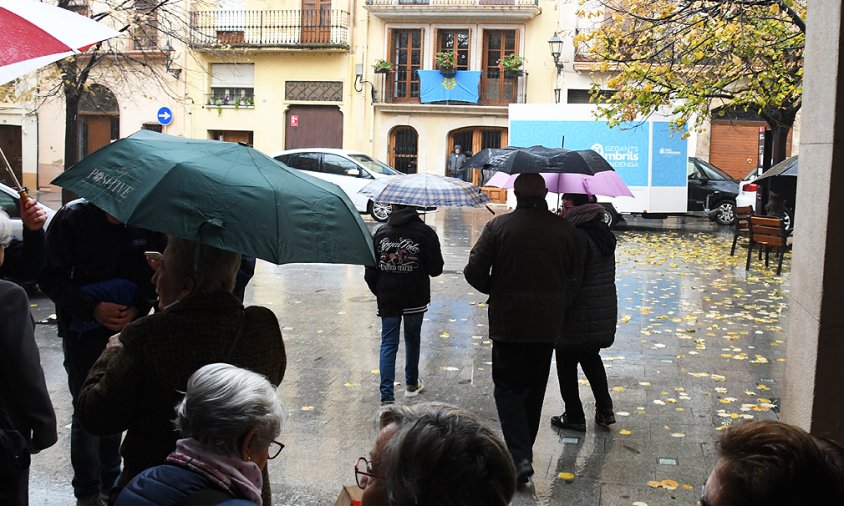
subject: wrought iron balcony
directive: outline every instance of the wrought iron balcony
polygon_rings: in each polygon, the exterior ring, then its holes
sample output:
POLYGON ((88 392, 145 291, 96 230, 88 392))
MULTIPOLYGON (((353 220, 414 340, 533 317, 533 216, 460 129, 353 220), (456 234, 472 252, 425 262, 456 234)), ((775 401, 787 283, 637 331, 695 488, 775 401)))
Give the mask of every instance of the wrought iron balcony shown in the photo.
MULTIPOLYGON (((431 102, 435 104, 497 106, 505 106, 511 103, 526 103, 527 74, 506 72, 502 71, 497 68, 490 68, 482 73, 478 87, 478 100, 477 104, 456 101, 442 102, 431 102)), ((380 87, 382 91, 379 93, 378 102, 387 103, 401 103, 420 104, 420 87, 418 79, 409 81, 402 79, 406 76, 400 71, 387 74, 380 74, 383 80, 380 87)))
POLYGON ((282 48, 305 49, 349 49, 350 21, 349 13, 341 10, 319 9, 299 9, 297 10, 227 10, 195 11, 190 13, 191 46, 195 48, 221 49, 234 48, 282 48))
POLYGON ((456 19, 467 20, 498 20, 510 22, 525 21, 532 19, 542 13, 537 0, 365 0, 365 8, 375 15, 383 19, 392 21, 405 20, 456 19))

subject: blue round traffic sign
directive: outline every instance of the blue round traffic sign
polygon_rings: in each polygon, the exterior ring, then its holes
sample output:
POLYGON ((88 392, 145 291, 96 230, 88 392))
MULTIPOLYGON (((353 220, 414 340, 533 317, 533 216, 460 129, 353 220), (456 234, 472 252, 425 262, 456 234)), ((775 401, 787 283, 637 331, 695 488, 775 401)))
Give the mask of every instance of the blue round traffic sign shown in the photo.
POLYGON ((172 122, 173 116, 171 109, 165 106, 163 106, 158 110, 157 114, 157 118, 158 122, 162 125, 168 125, 172 122))

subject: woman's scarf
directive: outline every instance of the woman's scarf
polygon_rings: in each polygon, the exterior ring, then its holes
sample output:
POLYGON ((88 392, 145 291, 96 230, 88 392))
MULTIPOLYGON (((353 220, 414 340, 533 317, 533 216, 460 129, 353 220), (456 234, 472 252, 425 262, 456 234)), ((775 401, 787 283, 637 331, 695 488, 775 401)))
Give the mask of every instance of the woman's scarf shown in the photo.
POLYGON ((236 496, 241 497, 262 505, 261 489, 263 484, 261 471, 255 462, 244 461, 237 457, 225 456, 209 451, 197 440, 189 438, 177 440, 177 449, 167 457, 166 461, 171 464, 188 469, 208 479, 216 486, 236 496))

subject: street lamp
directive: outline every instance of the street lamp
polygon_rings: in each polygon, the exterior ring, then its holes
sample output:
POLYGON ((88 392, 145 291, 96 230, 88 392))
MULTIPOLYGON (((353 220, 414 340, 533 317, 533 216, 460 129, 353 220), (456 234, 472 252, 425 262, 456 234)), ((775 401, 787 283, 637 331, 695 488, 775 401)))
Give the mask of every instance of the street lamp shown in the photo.
POLYGON ((175 51, 171 43, 170 39, 167 39, 165 46, 160 49, 165 54, 165 70, 172 75, 177 79, 179 79, 182 69, 177 67, 178 66, 173 65, 173 55, 175 51))
POLYGON ((558 72, 562 69, 563 65, 560 61, 560 58, 562 51, 563 42, 558 35, 557 32, 554 32, 549 40, 548 39, 549 48, 558 72))

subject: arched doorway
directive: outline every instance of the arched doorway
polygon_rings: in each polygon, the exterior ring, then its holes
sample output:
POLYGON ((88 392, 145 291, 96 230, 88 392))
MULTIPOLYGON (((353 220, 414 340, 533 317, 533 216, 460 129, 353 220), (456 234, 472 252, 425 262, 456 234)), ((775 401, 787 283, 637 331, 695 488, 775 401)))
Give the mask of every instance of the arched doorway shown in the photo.
POLYGON ((92 84, 80 98, 79 107, 79 151, 82 158, 100 148, 120 138, 119 119, 119 107, 115 95, 105 86, 98 84, 92 84))
POLYGON ((418 134, 416 130, 409 126, 398 126, 393 128, 390 134, 389 155, 389 164, 397 170, 406 174, 413 174, 417 172, 418 147, 418 134))
MULTIPOLYGON (((509 141, 509 133, 507 128, 501 127, 477 127, 467 127, 451 131, 448 135, 448 153, 445 154, 447 160, 448 155, 452 152, 455 145, 459 144, 468 158, 482 149, 491 148, 500 148, 507 145, 509 141)), ((471 177, 471 181, 475 184, 482 185, 490 176, 490 174, 482 174, 479 169, 475 169, 471 177)))

